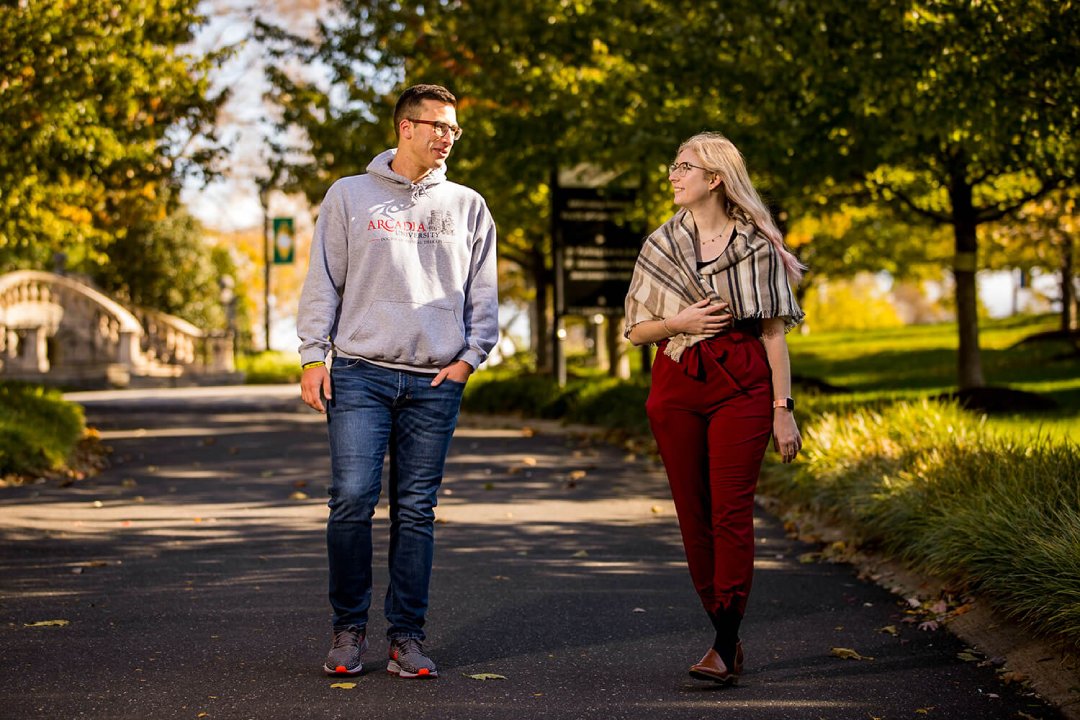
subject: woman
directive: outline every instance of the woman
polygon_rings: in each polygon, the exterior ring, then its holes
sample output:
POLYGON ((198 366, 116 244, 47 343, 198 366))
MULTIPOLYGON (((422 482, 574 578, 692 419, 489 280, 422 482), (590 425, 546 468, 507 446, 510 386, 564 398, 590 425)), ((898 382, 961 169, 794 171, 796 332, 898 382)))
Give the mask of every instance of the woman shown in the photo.
POLYGON ((741 153, 719 133, 701 133, 683 143, 668 174, 679 211, 645 240, 626 300, 626 335, 633 344, 660 343, 646 409, 669 480, 693 583, 716 632, 713 645, 689 671, 693 677, 723 684, 733 684, 742 670, 743 655, 738 633, 751 585, 753 566, 753 499, 761 464, 771 434, 784 462, 792 462, 802 446, 794 415, 785 332, 801 322, 803 317, 790 286, 799 282, 804 268, 784 246, 782 236, 751 183, 741 153))

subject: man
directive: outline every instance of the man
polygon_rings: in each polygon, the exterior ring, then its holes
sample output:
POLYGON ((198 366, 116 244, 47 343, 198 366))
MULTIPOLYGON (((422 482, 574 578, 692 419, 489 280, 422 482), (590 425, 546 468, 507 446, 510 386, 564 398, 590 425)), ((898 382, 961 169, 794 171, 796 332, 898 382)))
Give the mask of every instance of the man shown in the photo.
POLYGON ((332 471, 327 532, 330 601, 333 611, 333 643, 323 668, 330 675, 360 674, 372 591, 372 517, 380 495, 384 454, 389 450, 390 541, 388 555, 390 578, 385 598, 389 655, 388 671, 405 678, 435 678, 438 670, 422 647, 434 545, 434 509, 465 383, 497 341, 496 228, 483 198, 473 190, 446 180, 446 161, 461 131, 456 118, 456 98, 437 84, 409 87, 399 98, 394 115, 398 144, 370 161, 366 174, 343 178, 330 187, 321 206, 298 312, 303 401, 327 416, 332 471))

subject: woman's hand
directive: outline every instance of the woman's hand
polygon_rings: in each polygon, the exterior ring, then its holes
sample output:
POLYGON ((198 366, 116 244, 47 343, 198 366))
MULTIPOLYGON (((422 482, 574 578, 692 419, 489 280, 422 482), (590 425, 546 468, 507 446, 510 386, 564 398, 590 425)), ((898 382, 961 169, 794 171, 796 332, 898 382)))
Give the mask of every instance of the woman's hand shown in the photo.
POLYGON ((716 335, 732 324, 732 315, 726 311, 729 307, 728 303, 710 304, 710 300, 706 298, 685 308, 676 315, 666 320, 666 327, 674 333, 685 333, 693 335, 716 335))
POLYGON ((793 461, 801 449, 802 445, 802 439, 792 412, 782 408, 774 409, 773 429, 774 447, 781 456, 783 463, 789 463, 793 461))

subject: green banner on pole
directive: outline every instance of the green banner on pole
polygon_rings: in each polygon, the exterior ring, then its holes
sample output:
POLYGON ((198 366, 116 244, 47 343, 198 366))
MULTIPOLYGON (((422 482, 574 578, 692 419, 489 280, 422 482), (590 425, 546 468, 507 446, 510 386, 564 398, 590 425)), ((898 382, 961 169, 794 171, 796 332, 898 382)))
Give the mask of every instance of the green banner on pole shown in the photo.
POLYGON ((291 217, 273 218, 273 264, 292 264, 294 259, 294 223, 291 217))

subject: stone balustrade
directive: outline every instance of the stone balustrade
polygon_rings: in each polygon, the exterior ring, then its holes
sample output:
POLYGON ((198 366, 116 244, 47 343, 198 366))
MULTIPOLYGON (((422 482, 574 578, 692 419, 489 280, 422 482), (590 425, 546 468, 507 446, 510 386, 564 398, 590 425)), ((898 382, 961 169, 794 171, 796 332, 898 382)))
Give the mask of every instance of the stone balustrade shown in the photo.
POLYGON ((188 383, 212 381, 238 381, 233 362, 232 340, 225 333, 210 334, 179 318, 151 310, 137 309, 132 311, 92 287, 73 278, 45 272, 24 270, 0 276, 0 378, 82 387, 188 383))

